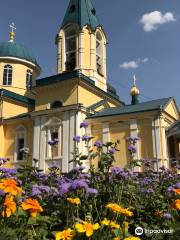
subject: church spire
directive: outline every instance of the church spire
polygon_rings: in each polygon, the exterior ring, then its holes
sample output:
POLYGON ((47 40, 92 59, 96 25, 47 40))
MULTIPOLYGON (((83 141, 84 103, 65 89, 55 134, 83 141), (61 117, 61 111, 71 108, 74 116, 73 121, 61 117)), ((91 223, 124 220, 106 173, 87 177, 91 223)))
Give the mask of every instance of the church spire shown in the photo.
POLYGON ((64 18, 62 24, 61 28, 64 28, 66 25, 71 24, 76 24, 81 30, 85 25, 89 26, 94 32, 99 25, 100 27, 100 24, 98 18, 96 14, 96 11, 92 4, 91 0, 70 0, 69 6, 68 7, 64 18))
POLYGON ((133 105, 135 105, 140 102, 139 101, 138 97, 140 93, 140 92, 136 85, 136 77, 134 74, 133 81, 133 85, 131 89, 130 93, 132 97, 131 105, 132 104, 133 105))

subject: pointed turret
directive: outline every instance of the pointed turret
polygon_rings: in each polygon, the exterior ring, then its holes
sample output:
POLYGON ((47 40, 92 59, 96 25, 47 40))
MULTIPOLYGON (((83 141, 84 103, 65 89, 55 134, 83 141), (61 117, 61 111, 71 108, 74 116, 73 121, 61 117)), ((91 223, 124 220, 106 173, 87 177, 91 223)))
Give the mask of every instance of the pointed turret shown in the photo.
POLYGON ((57 72, 60 73, 69 71, 78 70, 82 72, 86 76, 94 80, 96 86, 100 88, 105 91, 107 91, 106 76, 106 36, 104 31, 102 27, 99 22, 95 9, 92 4, 91 0, 70 0, 67 10, 60 29, 59 33, 57 34, 56 41, 58 53, 57 56, 57 72))
POLYGON ((139 102, 138 95, 139 97, 140 92, 136 85, 136 77, 134 74, 134 80, 133 87, 131 89, 130 93, 132 97, 132 99, 131 104, 134 105, 138 104, 139 102))
POLYGON ((75 24, 80 27, 81 30, 86 25, 88 26, 93 30, 95 31, 98 26, 100 26, 100 24, 98 18, 96 14, 96 11, 92 4, 91 0, 70 0, 69 6, 68 7, 64 18, 62 23, 61 28, 64 28, 66 25, 71 24, 75 24))

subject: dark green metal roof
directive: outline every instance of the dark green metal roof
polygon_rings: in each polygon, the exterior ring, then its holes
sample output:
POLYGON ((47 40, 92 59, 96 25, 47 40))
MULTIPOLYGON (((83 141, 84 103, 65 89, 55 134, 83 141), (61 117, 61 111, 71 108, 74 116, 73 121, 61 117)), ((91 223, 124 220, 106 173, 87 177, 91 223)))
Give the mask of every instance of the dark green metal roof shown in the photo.
POLYGON ((125 104, 119 100, 119 96, 118 95, 108 91, 106 92, 105 92, 99 88, 95 86, 95 81, 81 73, 79 70, 73 70, 75 71, 67 72, 66 72, 59 74, 44 78, 36 80, 36 86, 39 87, 56 83, 58 82, 67 81, 73 78, 78 78, 83 80, 90 85, 108 95, 120 102, 122 103, 120 104, 125 104))
POLYGON ((9 98, 11 98, 13 100, 18 101, 24 104, 34 106, 35 104, 35 100, 29 98, 25 96, 23 96, 19 94, 15 93, 5 89, 0 89, 0 94, 3 98, 3 96, 9 98))
POLYGON ((135 105, 127 105, 119 107, 111 108, 106 109, 91 116, 88 118, 96 118, 110 116, 116 115, 120 115, 134 113, 150 111, 157 110, 164 110, 164 109, 171 100, 173 100, 173 98, 164 98, 162 99, 154 100, 137 104, 135 105))
POLYGON ((176 134, 180 134, 180 120, 177 121, 173 124, 166 130, 166 134, 169 136, 176 135, 176 134))
POLYGON ((62 28, 68 24, 76 24, 81 28, 82 28, 87 25, 90 26, 94 31, 100 24, 98 18, 96 14, 96 11, 92 4, 91 0, 70 0, 69 6, 68 7, 64 18, 62 24, 61 28, 62 28))
POLYGON ((37 65, 38 65, 36 60, 32 55, 23 45, 15 43, 16 42, 2 42, 4 43, 0 43, 0 57, 13 57, 29 61, 37 65))

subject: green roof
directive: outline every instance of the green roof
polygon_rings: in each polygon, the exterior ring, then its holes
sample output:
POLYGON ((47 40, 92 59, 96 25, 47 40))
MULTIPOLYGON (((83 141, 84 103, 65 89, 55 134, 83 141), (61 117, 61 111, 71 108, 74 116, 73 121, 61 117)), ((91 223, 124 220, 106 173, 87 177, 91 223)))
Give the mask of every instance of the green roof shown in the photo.
POLYGON ((64 18, 62 24, 61 28, 62 28, 68 24, 76 24, 82 29, 83 27, 87 25, 90 26, 94 31, 100 24, 98 18, 96 14, 96 11, 92 4, 91 0, 70 0, 69 6, 68 7, 64 18))
POLYGON ((29 61, 37 65, 38 65, 36 60, 33 56, 23 45, 15 43, 16 42, 2 42, 4 43, 0 43, 0 57, 13 57, 29 61))
POLYGON ((15 93, 5 89, 0 89, 0 94, 3 98, 3 96, 9 98, 11 98, 13 100, 18 101, 24 104, 34 106, 35 104, 35 100, 29 98, 25 96, 23 96, 19 94, 15 93))
POLYGON ((150 111, 159 110, 164 110, 167 105, 173 98, 162 98, 164 99, 159 99, 145 102, 134 105, 127 105, 119 107, 109 108, 95 114, 89 117, 90 118, 96 118, 110 116, 116 115, 120 115, 134 113, 150 111))
POLYGON ((36 86, 39 87, 52 84, 59 82, 71 80, 73 78, 77 78, 81 79, 85 82, 92 86, 100 91, 101 91, 107 95, 108 95, 113 98, 120 102, 122 103, 120 104, 125 104, 119 100, 119 96, 115 93, 113 93, 110 91, 108 91, 106 92, 95 86, 95 81, 81 73, 79 70, 73 70, 75 71, 68 72, 64 72, 60 74, 55 75, 48 77, 36 80, 36 86))

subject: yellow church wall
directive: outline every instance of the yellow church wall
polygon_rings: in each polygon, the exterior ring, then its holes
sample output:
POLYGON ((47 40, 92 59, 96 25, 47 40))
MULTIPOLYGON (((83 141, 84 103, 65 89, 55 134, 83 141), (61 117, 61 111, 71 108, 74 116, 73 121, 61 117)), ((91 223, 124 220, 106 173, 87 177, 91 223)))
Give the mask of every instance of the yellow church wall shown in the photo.
POLYGON ((90 40, 91 42, 90 37, 89 30, 86 28, 83 29, 84 35, 84 39, 83 37, 84 45, 84 61, 83 65, 86 66, 90 68, 91 67, 90 64, 90 44, 91 44, 90 40))
POLYGON ((60 83, 46 86, 39 88, 35 91, 37 91, 36 105, 35 110, 38 111, 47 109, 47 105, 52 103, 55 101, 61 101, 63 104, 63 106, 74 105, 72 104, 77 104, 77 85, 75 84, 75 80, 70 81, 69 79, 67 82, 60 83))
POLYGON ((2 125, 0 125, 0 135, 1 139, 0 146, 0 157, 5 157, 4 152, 4 140, 5 142, 4 135, 4 126, 2 125))
MULTIPOLYGON (((28 66, 21 63, 18 63, 11 60, 0 62, 0 88, 3 88, 8 90, 19 94, 24 95, 26 94, 26 73, 28 69, 32 71, 33 71, 33 68, 28 66), (12 84, 11 86, 3 85, 3 76, 4 66, 6 65, 9 64, 13 67, 12 80, 12 84)), ((33 74, 35 75, 35 73, 33 74)), ((33 77, 35 78, 35 76, 33 77)))
POLYGON ((179 119, 178 113, 175 105, 173 101, 169 104, 168 105, 165 109, 165 110, 169 115, 177 120, 179 119))
POLYGON ((149 119, 139 119, 138 122, 138 137, 141 139, 138 142, 138 148, 139 152, 138 157, 141 158, 145 158, 152 159, 153 157, 153 148, 152 131, 152 120, 151 118, 149 119))
POLYGON ((33 123, 31 119, 25 121, 21 120, 22 121, 18 120, 16 122, 9 124, 7 124, 4 126, 5 128, 4 134, 5 138, 4 155, 6 157, 10 158, 10 159, 13 163, 14 159, 15 147, 15 143, 16 129, 21 125, 25 127, 26 131, 26 147, 28 147, 30 151, 30 153, 32 153, 33 145, 33 123))
POLYGON ((2 112, 3 118, 7 118, 15 116, 20 114, 27 113, 28 111, 28 107, 22 106, 23 105, 18 105, 14 102, 6 100, 4 100, 3 103, 3 108, 2 112))
POLYGON ((115 161, 114 165, 117 166, 125 167, 129 161, 129 157, 130 157, 127 150, 128 145, 126 139, 126 138, 130 136, 130 129, 128 128, 123 128, 118 126, 114 126, 114 124, 110 124, 110 141, 115 142, 118 140, 120 140, 120 144, 118 145, 118 149, 121 151, 117 151, 115 154, 115 161))

